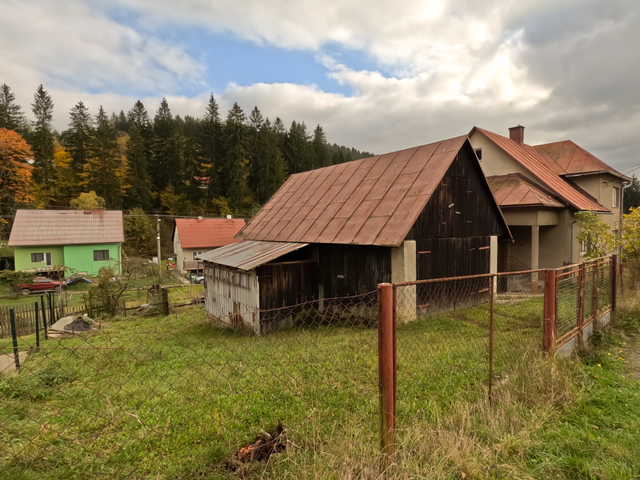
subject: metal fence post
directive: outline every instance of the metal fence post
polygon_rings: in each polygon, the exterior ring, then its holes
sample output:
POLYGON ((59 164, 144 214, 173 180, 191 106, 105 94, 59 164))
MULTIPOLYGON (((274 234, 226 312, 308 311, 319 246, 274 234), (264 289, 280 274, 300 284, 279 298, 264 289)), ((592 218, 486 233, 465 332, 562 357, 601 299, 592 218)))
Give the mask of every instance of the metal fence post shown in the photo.
POLYGON ((15 322, 15 316, 13 307, 10 311, 10 325, 11 331, 15 365, 18 372, 20 371, 20 363, 18 347, 17 336, 17 332, 15 322))
POLYGON ((39 329, 40 331, 39 320, 39 307, 38 302, 35 302, 35 323, 36 343, 36 347, 39 348, 40 344, 40 334, 39 329))
POLYGON ((494 301, 495 293, 494 289, 496 276, 492 276, 490 286, 490 311, 489 334, 489 375, 488 396, 489 406, 493 405, 492 404, 492 394, 493 372, 493 360, 494 326, 494 301))
POLYGON ((394 336, 395 325, 393 313, 393 285, 386 283, 378 284, 377 294, 378 298, 378 361, 379 371, 380 439, 381 453, 393 460, 395 452, 395 378, 394 363, 395 351, 394 336))
POLYGON ((585 263, 581 263, 579 267, 578 274, 578 299, 577 312, 576 327, 578 327, 579 333, 577 340, 578 345, 582 345, 583 339, 583 327, 584 323, 585 311, 585 302, 586 268, 585 263))
POLYGON ((611 281, 610 279, 611 295, 610 294, 611 301, 611 309, 612 315, 616 311, 617 305, 617 289, 618 267, 618 257, 615 253, 611 257, 611 267, 610 272, 611 281))
POLYGON ((596 260, 595 267, 593 274, 592 296, 591 300, 592 302, 593 324, 593 328, 595 331, 598 327, 598 296, 599 266, 600 264, 598 260, 596 260))
POLYGON ((546 352, 551 352, 554 346, 556 337, 556 322, 557 300, 556 271, 552 269, 548 269, 545 273, 544 306, 543 337, 543 347, 546 352))

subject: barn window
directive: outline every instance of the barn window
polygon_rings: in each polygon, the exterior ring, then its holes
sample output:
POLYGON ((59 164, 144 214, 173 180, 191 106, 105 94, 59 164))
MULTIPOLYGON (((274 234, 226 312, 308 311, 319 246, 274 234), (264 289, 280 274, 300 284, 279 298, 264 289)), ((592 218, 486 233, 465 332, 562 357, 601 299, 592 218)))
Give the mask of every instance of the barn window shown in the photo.
POLYGON ((482 159, 482 148, 476 148, 478 149, 474 149, 474 153, 475 152, 478 159, 480 162, 482 159))

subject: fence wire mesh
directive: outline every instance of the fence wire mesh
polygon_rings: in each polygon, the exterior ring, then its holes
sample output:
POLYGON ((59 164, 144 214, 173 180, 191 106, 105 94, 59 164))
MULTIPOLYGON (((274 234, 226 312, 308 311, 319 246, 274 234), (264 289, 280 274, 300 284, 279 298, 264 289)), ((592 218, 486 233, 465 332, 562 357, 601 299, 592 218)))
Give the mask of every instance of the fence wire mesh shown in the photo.
MULTIPOLYGON (((293 307, 261 312, 267 317, 283 321, 268 334, 257 336, 243 327, 212 325, 202 308, 189 308, 181 314, 162 317, 132 317, 111 319, 89 331, 42 340, 38 349, 33 335, 19 337, 20 371, 0 373, 0 466, 4 478, 167 478, 216 478, 246 474, 253 464, 245 461, 260 453, 258 448, 252 454, 250 445, 262 430, 273 434, 280 420, 286 429, 274 449, 287 449, 287 454, 270 466, 270 478, 281 478, 286 467, 305 465, 326 455, 328 463, 335 461, 346 442, 354 441, 374 456, 377 448, 377 319, 376 294, 323 301, 322 309, 315 301, 293 307)), ((1 353, 13 360, 11 339, 0 340, 1 353)))
POLYGON ((542 344, 542 327, 544 300, 544 272, 533 272, 416 282, 397 285, 397 421, 401 428, 417 418, 432 421, 445 414, 452 405, 459 400, 476 401, 488 395, 489 387, 498 387, 506 381, 513 365, 523 361, 529 352, 540 353, 542 344), (490 366, 494 380, 490 383, 490 366))

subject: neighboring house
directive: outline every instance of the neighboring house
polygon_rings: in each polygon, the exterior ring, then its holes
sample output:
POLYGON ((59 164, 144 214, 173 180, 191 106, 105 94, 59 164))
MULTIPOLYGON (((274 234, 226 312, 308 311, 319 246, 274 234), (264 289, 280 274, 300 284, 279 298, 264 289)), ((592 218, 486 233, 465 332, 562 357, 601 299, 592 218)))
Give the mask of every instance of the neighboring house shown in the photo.
POLYGON ((174 252, 176 256, 176 269, 183 273, 197 271, 201 263, 198 259, 199 255, 216 248, 241 241, 233 237, 246 225, 244 219, 218 218, 204 218, 200 217, 196 219, 176 219, 176 224, 173 236, 174 252))
MULTIPOLYGON (((269 330, 274 317, 270 310, 315 299, 321 306, 326 299, 374 292, 378 283, 488 273, 497 269, 497 237, 510 234, 466 135, 436 143, 292 175, 237 236, 244 241, 200 255, 205 263, 205 308, 210 319, 249 327, 258 333, 269 330)), ((423 293, 420 285, 412 299, 414 306, 404 305, 406 316, 416 316, 416 309, 429 307, 414 303, 423 293)))
POLYGON ((122 211, 84 210, 17 210, 8 244, 14 248, 15 270, 39 272, 53 272, 58 267, 67 267, 69 271, 92 275, 97 275, 103 266, 111 266, 119 272, 121 259, 121 246, 124 240, 122 211))
POLYGON ((524 143, 524 126, 509 128, 509 138, 475 127, 470 132, 469 137, 496 199, 500 206, 513 236, 513 242, 501 242, 499 250, 499 270, 506 271, 556 267, 579 262, 584 252, 576 238, 581 231, 574 214, 581 211, 600 213, 604 220, 614 226, 619 225, 622 204, 620 193, 623 185, 628 179, 595 157, 571 142, 561 142, 533 147, 524 143))

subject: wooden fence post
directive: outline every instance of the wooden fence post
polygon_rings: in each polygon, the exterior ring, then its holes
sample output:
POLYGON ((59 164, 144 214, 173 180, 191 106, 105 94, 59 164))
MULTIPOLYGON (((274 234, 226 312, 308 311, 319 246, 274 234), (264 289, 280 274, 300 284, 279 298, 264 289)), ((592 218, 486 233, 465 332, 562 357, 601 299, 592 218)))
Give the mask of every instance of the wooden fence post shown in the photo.
POLYGON ((583 329, 585 313, 585 303, 586 269, 585 263, 581 263, 579 267, 578 276, 578 296, 577 315, 576 326, 578 327, 579 333, 577 340, 578 345, 582 345, 583 339, 583 329))
POLYGON ((395 325, 393 311, 394 300, 393 295, 393 285, 386 283, 378 284, 378 363, 379 369, 380 441, 381 453, 393 462, 395 451, 395 373, 394 368, 395 348, 394 337, 395 325))
POLYGON ((44 335, 45 339, 48 339, 47 326, 47 320, 45 307, 44 300, 44 296, 40 296, 41 300, 42 319, 44 330, 44 335))
POLYGON ((610 280, 611 294, 610 293, 611 303, 611 309, 612 315, 616 311, 617 305, 617 289, 618 267, 618 256, 615 254, 611 256, 610 280))
POLYGON ((591 300, 592 302, 593 324, 594 331, 598 326, 597 322, 598 316, 598 292, 599 270, 599 266, 600 264, 598 260, 596 260, 595 267, 593 274, 592 296, 591 300))
POLYGON ((39 316, 39 307, 38 302, 35 302, 34 306, 35 312, 35 323, 36 343, 36 347, 39 348, 40 344, 40 337, 39 316))
POLYGON ((12 340, 14 355, 14 359, 16 370, 19 374, 20 368, 20 362, 19 355, 17 338, 17 334, 15 322, 15 317, 14 310, 10 308, 10 324, 11 330, 12 340))
POLYGON ((543 339, 543 347, 546 352, 551 352, 555 344, 556 334, 556 322, 557 300, 556 271, 552 269, 547 269, 545 273, 544 306, 543 339))

